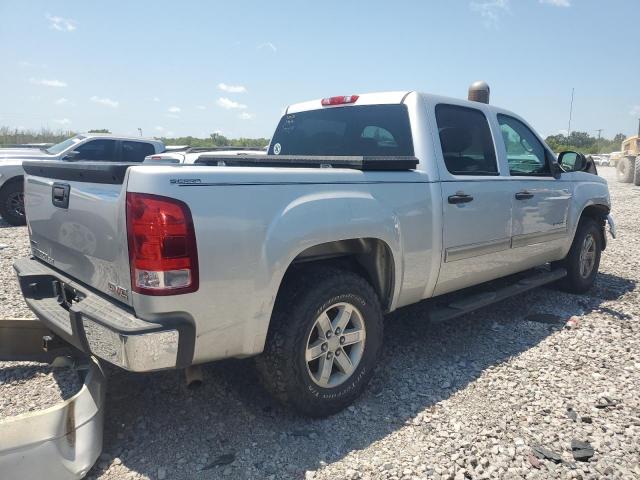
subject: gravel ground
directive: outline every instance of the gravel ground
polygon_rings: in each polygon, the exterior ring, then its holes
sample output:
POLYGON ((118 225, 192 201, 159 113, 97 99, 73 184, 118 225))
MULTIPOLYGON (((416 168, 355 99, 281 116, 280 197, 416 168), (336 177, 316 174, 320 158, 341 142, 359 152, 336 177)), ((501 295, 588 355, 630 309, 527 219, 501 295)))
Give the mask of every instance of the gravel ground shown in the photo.
MULTIPOLYGON (((505 301, 442 325, 426 325, 426 308, 421 304, 395 312, 386 321, 384 360, 370 387, 352 407, 326 420, 300 418, 276 405, 258 384, 251 360, 219 362, 205 367, 205 383, 197 390, 186 389, 180 372, 136 374, 110 369, 103 454, 88 476, 105 480, 142 478, 161 479, 269 478, 278 479, 377 479, 584 478, 640 478, 640 326, 640 300, 636 284, 640 279, 640 223, 640 189, 613 181, 614 169, 600 168, 610 181, 619 236, 604 253, 598 282, 589 295, 577 296, 543 288, 505 301), (571 316, 578 322, 574 328, 564 328, 571 316)), ((4 311, 9 316, 24 315, 20 303, 15 311, 4 311)), ((27 244, 23 228, 15 240, 27 244)), ((6 295, 16 287, 5 285, 6 295)))
POLYGON ((68 368, 53 368, 46 363, 22 361, 18 362, 0 361, 0 421, 9 417, 33 411, 41 410, 52 406, 71 397, 80 390, 82 384, 75 370, 68 368))
POLYGON ((15 275, 12 265, 15 259, 25 257, 30 254, 27 227, 14 227, 8 224, 0 216, 0 319, 13 318, 35 318, 33 314, 28 308, 22 297, 15 275))

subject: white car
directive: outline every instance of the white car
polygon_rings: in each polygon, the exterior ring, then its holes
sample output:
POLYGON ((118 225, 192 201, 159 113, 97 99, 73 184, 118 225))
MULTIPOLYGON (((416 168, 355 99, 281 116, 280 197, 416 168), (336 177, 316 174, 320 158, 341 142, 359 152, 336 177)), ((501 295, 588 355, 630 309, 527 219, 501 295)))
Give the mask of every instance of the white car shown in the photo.
POLYGON ((147 156, 144 160, 144 164, 194 164, 201 155, 217 155, 221 156, 230 155, 266 155, 266 148, 226 147, 180 147, 173 149, 168 146, 165 152, 147 156))
POLYGON ((77 162, 81 161, 130 162, 142 162, 145 156, 164 151, 164 146, 161 141, 137 137, 118 136, 110 134, 87 134, 77 135, 52 146, 40 148, 6 148, 0 149, 0 215, 4 220, 13 225, 24 225, 25 221, 24 211, 23 188, 24 172, 21 165, 24 160, 35 160, 50 161, 61 160, 77 162))

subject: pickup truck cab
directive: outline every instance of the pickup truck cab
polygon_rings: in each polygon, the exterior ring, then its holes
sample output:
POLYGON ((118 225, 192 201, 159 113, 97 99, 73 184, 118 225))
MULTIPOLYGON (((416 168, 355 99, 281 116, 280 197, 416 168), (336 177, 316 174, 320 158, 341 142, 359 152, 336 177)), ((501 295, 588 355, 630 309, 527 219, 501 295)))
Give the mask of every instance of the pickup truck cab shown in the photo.
POLYGON ((383 342, 383 314, 420 301, 428 301, 432 321, 448 319, 550 281, 572 292, 584 292, 592 286, 606 242, 606 222, 614 233, 606 180, 585 171, 585 157, 569 151, 557 158, 524 119, 509 111, 482 103, 404 91, 325 98, 289 106, 279 122, 266 156, 201 156, 194 165, 133 166, 124 164, 90 165, 26 163, 26 206, 33 256, 14 263, 26 303, 57 335, 81 349, 128 370, 145 371, 183 367, 226 358, 255 356, 265 385, 281 401, 310 416, 324 416, 344 408, 362 392, 373 373, 383 342))
POLYGON ((51 161, 62 160, 71 161, 142 162, 147 155, 164 151, 164 145, 159 140, 136 137, 125 137, 108 134, 80 134, 51 146, 40 148, 6 148, 0 149, 0 215, 4 220, 13 225, 25 225, 23 193, 23 182, 24 172, 21 165, 24 160, 36 160, 51 161))

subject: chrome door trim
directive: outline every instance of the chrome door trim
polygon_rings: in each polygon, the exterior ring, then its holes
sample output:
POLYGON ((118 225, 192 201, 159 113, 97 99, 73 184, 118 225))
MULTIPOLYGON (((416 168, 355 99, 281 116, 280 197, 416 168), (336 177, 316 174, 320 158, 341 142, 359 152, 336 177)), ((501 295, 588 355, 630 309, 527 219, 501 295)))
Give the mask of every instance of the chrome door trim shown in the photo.
POLYGON ((511 248, 518 248, 547 242, 564 238, 567 236, 567 230, 566 226, 561 228, 554 229, 544 232, 535 232, 527 234, 517 235, 513 236, 511 240, 511 248))
POLYGON ((479 243, 447 248, 445 251, 445 262, 452 262, 486 254, 495 253, 500 251, 507 250, 511 247, 511 240, 507 238, 508 239, 502 239, 479 243))

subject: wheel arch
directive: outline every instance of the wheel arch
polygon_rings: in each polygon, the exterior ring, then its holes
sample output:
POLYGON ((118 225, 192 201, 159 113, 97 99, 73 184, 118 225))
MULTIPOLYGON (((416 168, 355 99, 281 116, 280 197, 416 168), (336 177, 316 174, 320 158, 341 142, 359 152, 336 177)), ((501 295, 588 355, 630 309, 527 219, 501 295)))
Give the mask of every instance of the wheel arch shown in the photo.
MULTIPOLYGON (((583 208, 579 218, 578 224, 586 218, 590 218, 596 221, 600 227, 602 250, 606 249, 607 242, 606 231, 606 222, 607 216, 610 212, 610 208, 608 205, 597 203, 592 203, 587 205, 583 208)), ((577 231, 577 224, 576 229, 577 231)))
POLYGON ((13 176, 6 179, 0 186, 0 192, 2 192, 8 185, 16 183, 21 183, 24 181, 24 177, 22 174, 18 174, 13 176))
POLYGON ((378 296, 383 309, 387 311, 392 307, 396 278, 396 264, 392 250, 389 244, 382 239, 368 237, 366 238, 353 238, 322 243, 305 249, 296 256, 290 263, 283 276, 278 289, 278 295, 283 289, 283 285, 309 266, 324 264, 353 272, 361 276, 371 284, 378 296))

